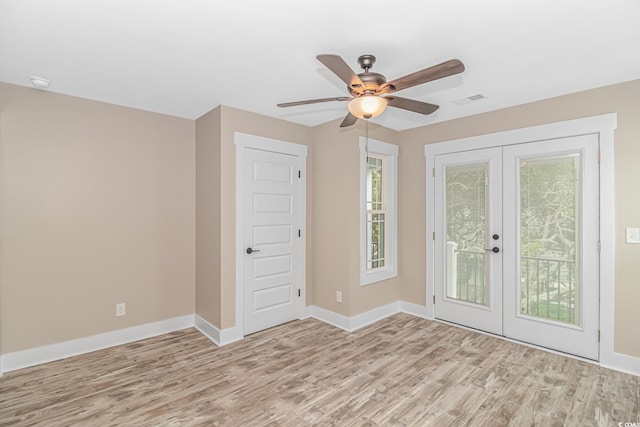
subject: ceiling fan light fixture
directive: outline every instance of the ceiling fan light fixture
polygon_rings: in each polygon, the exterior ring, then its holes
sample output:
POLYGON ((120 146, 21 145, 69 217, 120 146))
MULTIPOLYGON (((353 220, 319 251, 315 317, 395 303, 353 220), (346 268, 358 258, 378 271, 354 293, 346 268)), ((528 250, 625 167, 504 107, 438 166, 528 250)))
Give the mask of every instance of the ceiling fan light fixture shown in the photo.
POLYGON ((368 95, 366 94, 353 99, 348 104, 348 108, 351 114, 362 119, 368 119, 376 117, 383 113, 387 106, 387 101, 385 98, 373 95, 368 95))
POLYGON ((438 105, 392 95, 383 97, 379 96, 393 94, 398 91, 461 73, 466 69, 460 60, 454 59, 415 72, 391 81, 387 81, 386 77, 381 74, 369 71, 375 60, 375 55, 363 55, 358 58, 358 62, 365 71, 357 75, 351 68, 340 56, 331 54, 323 54, 315 57, 347 85, 348 92, 351 96, 314 99, 276 104, 280 107, 286 107, 335 101, 348 101, 349 112, 340 124, 341 129, 354 125, 358 119, 368 119, 376 117, 382 114, 388 105, 392 107, 425 115, 431 114, 438 110, 438 105))

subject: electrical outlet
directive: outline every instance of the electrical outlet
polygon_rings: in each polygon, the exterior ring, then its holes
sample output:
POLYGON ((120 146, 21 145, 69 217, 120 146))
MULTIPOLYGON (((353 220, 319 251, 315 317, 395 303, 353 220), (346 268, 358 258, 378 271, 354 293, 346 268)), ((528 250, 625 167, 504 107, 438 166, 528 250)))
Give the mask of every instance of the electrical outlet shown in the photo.
POLYGON ((118 303, 120 304, 116 304, 116 317, 123 316, 126 314, 126 303, 118 303))
POLYGON ((342 291, 336 291, 336 301, 340 303, 344 302, 343 301, 342 296, 343 298, 342 291))

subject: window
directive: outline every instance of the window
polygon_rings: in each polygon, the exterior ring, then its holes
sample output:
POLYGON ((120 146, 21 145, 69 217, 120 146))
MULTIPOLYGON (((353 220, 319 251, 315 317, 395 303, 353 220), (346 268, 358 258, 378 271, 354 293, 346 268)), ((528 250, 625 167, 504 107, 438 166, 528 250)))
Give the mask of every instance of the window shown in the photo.
POLYGON ((366 269, 369 270, 383 268, 385 264, 385 241, 384 237, 386 210, 386 206, 384 202, 383 173, 385 159, 375 154, 371 153, 367 158, 366 183, 366 207, 367 211, 366 218, 366 249, 367 253, 366 262, 366 269))
POLYGON ((360 246, 361 268, 360 280, 361 286, 392 278, 397 276, 396 258, 397 248, 397 217, 396 213, 397 199, 397 164, 398 146, 380 141, 370 140, 366 143, 362 137, 360 142, 361 174, 361 207, 360 246))

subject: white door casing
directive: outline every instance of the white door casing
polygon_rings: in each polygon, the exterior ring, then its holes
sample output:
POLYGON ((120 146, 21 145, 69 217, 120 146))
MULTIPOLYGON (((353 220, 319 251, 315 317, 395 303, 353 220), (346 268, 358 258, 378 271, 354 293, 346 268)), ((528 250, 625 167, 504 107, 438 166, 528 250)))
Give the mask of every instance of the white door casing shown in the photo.
POLYGON ((245 335, 303 317, 305 303, 305 242, 306 158, 307 146, 240 133, 235 133, 236 153, 236 320, 236 328, 245 335))

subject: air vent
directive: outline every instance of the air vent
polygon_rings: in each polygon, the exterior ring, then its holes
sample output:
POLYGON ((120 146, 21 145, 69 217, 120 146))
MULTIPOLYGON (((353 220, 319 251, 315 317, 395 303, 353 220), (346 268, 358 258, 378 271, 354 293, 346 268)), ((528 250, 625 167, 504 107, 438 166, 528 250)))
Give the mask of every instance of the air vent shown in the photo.
POLYGON ((460 105, 464 105, 479 101, 487 98, 485 95, 481 94, 477 94, 466 97, 453 101, 454 104, 460 105))

